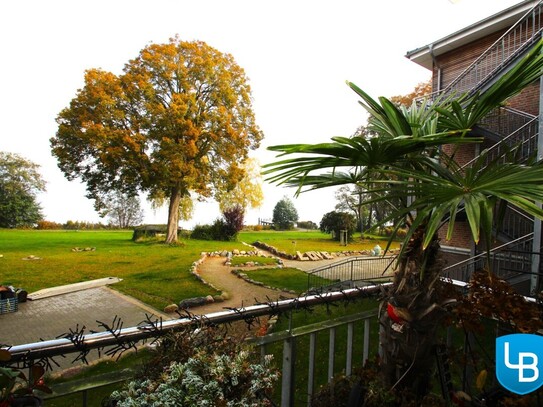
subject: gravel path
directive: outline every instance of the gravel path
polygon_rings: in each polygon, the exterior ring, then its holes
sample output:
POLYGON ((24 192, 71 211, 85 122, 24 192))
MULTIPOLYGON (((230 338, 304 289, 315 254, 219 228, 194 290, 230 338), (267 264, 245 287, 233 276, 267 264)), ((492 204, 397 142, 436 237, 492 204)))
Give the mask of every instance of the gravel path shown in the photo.
MULTIPOLYGON (((252 305, 259 301, 266 302, 268 297, 273 300, 281 298, 291 298, 295 295, 275 290, 274 290, 248 283, 231 273, 232 268, 239 269, 239 267, 224 266, 225 258, 221 257, 207 257, 204 261, 198 268, 200 276, 206 281, 210 283, 217 288, 227 292, 230 298, 223 302, 217 302, 194 308, 191 312, 198 314, 203 314, 221 311, 225 308, 247 306, 252 305)), ((253 268, 243 268, 248 270, 253 268)))
MULTIPOLYGON (((217 288, 227 292, 230 298, 223 302, 218 302, 209 304, 192 309, 191 312, 197 314, 203 314, 221 311, 225 308, 247 306, 252 305, 259 301, 265 302, 268 298, 274 300, 281 298, 293 298, 294 295, 280 291, 274 290, 248 283, 231 273, 231 269, 240 269, 240 267, 233 267, 224 265, 225 259, 221 257, 207 257, 198 268, 200 276, 206 281, 210 283, 217 288)), ((330 260, 308 261, 283 260, 284 266, 296 268, 307 271, 320 267, 324 265, 331 264, 345 259, 344 257, 330 260)), ((263 267, 243 267, 244 270, 258 269, 263 267)))

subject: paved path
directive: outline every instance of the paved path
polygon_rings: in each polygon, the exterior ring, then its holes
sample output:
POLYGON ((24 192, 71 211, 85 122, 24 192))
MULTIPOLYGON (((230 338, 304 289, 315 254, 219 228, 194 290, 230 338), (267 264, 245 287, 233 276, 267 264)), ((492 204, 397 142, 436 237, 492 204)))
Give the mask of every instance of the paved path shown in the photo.
MULTIPOLYGON (((205 280, 221 290, 227 292, 230 298, 223 302, 217 302, 194 308, 189 311, 195 314, 205 314, 224 310, 226 308, 239 307, 252 305, 259 301, 264 302, 268 299, 275 300, 281 297, 288 298, 294 297, 294 295, 248 283, 231 273, 231 269, 240 269, 240 267, 230 267, 224 265, 225 258, 221 257, 208 257, 204 261, 198 268, 200 276, 205 280)), ((248 270, 253 268, 242 268, 248 270)))
POLYGON ((77 325, 86 327, 87 334, 90 330, 101 331, 96 320, 111 324, 115 315, 119 316, 124 322, 124 328, 136 325, 145 319, 145 314, 159 314, 156 310, 132 298, 117 292, 107 287, 98 287, 59 295, 19 304, 19 309, 16 313, 0 314, 0 344, 13 345, 36 342, 42 340, 53 339, 67 332, 71 329, 75 330, 77 325))
MULTIPOLYGON (((16 345, 53 339, 79 327, 85 326, 85 332, 96 331, 103 331, 96 321, 112 324, 115 315, 122 319, 124 327, 136 326, 145 319, 147 314, 161 315, 164 319, 176 318, 178 314, 165 315, 131 297, 122 294, 105 286, 97 286, 89 282, 82 290, 71 292, 67 289, 46 290, 56 294, 51 296, 39 295, 40 299, 19 304, 19 309, 16 313, 0 314, 0 345, 16 345)), ((201 276, 218 288, 229 293, 230 297, 227 301, 214 303, 192 309, 191 313, 202 314, 220 311, 227 307, 238 307, 251 305, 258 301, 275 300, 282 297, 292 297, 293 295, 247 283, 230 272, 232 268, 224 265, 224 258, 209 257, 205 260, 199 268, 201 276)), ((342 258, 332 260, 312 261, 284 261, 285 266, 299 268, 307 271, 321 266, 342 260, 342 258)), ((63 368, 72 366, 72 357, 58 361, 63 368)))

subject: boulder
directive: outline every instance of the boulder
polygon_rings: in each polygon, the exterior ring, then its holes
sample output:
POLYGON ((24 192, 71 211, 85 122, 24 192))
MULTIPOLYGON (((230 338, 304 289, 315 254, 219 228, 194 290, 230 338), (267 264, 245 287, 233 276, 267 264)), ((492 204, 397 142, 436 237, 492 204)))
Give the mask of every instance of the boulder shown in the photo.
POLYGON ((196 297, 194 298, 186 299, 180 302, 179 305, 179 309, 190 309, 190 308, 199 306, 207 304, 207 300, 206 297, 196 297))
POLYGON ((179 308, 180 307, 176 304, 170 304, 164 308, 164 312, 168 313, 172 313, 176 312, 179 308))

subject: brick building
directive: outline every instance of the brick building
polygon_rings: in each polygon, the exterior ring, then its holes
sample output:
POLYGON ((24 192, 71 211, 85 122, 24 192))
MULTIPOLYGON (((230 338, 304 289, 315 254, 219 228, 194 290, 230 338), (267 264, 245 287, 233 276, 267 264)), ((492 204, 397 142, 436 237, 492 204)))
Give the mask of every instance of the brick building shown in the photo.
MULTIPOLYGON (((477 91, 483 92, 498 79, 543 36, 543 1, 528 0, 520 3, 422 47, 409 51, 405 57, 432 71, 433 96, 477 91)), ((472 133, 486 139, 481 145, 465 145, 457 152, 456 159, 462 165, 470 165, 470 161, 479 155, 481 149, 489 150, 489 159, 501 157, 508 147, 521 145, 521 160, 536 155, 542 159, 543 137, 539 136, 542 110, 543 90, 539 81, 527 87, 521 94, 508 101, 506 105, 490 114, 472 133)), ((527 293, 540 289, 539 284, 541 241, 541 222, 527 216, 515 208, 508 208, 503 226, 493 244, 496 248, 492 253, 495 271, 527 293)), ((451 277, 465 279, 483 258, 471 238, 466 224, 459 222, 450 241, 442 240, 442 246, 449 259, 449 264, 464 259, 460 264, 452 265, 447 271, 451 277)))

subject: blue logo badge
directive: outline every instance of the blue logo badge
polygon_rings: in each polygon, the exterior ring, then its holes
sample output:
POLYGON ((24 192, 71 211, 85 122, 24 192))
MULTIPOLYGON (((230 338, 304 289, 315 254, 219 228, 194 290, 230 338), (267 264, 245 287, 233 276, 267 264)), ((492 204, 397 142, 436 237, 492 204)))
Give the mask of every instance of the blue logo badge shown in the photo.
POLYGON ((543 337, 538 335, 528 334, 512 334, 496 338, 496 374, 499 382, 503 387, 512 392, 520 395, 524 395, 534 391, 543 385, 543 350, 543 337))

